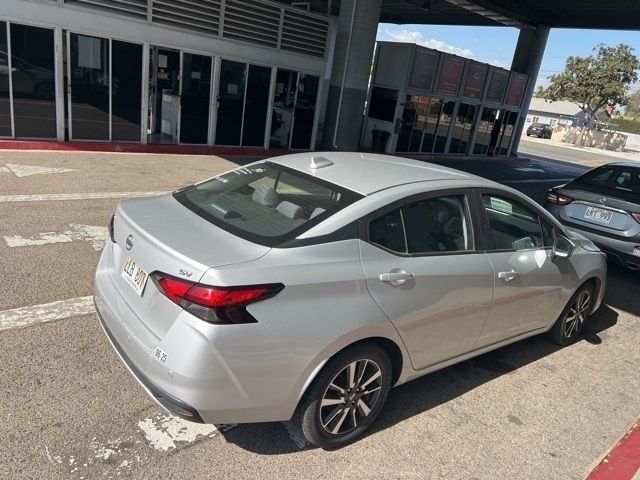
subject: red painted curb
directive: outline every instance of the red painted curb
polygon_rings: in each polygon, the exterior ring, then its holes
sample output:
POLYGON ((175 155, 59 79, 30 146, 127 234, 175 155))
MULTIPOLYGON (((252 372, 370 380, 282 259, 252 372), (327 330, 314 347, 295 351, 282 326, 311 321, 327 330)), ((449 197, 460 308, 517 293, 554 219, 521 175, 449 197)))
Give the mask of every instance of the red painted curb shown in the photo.
POLYGON ((217 147, 186 145, 171 145, 128 143, 88 142, 69 142, 18 140, 0 140, 0 149, 63 151, 78 151, 136 153, 143 153, 207 155, 263 157, 268 157, 298 152, 300 150, 272 149, 265 149, 257 147, 217 147))
POLYGON ((638 421, 616 445, 612 449, 599 465, 593 469, 586 480, 631 480, 640 470, 640 421, 638 421))

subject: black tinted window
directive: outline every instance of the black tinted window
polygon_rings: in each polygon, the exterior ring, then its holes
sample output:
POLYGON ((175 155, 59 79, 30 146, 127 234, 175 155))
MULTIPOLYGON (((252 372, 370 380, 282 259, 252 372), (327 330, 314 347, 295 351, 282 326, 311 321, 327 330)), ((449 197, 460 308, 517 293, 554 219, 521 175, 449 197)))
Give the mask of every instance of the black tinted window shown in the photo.
POLYGON ((587 186, 598 187, 603 190, 617 191, 623 193, 631 193, 636 195, 640 195, 640 168, 610 167, 605 166, 593 170, 575 179, 572 183, 582 186, 587 186))
POLYGON ((543 247, 542 231, 539 216, 533 211, 516 201, 500 196, 484 194, 483 203, 489 219, 495 250, 520 250, 543 247))
POLYGON ((370 222, 369 233, 371 242, 395 252, 414 254, 442 253, 469 250, 473 249, 471 231, 464 196, 447 196, 420 200, 386 213, 370 222))
POLYGON ((465 203, 463 195, 425 199, 405 206, 402 210, 408 246, 408 252, 414 254, 471 250, 471 230, 467 219, 465 203))
POLYGON ((371 242, 388 249, 396 252, 403 253, 407 251, 400 209, 396 209, 381 216, 371 221, 369 227, 369 233, 371 242))

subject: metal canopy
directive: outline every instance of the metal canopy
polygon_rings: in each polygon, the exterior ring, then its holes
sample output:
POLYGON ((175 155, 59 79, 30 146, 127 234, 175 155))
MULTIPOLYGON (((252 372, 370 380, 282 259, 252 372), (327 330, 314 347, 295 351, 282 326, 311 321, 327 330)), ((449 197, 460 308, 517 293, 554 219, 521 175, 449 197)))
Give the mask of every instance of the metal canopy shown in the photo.
POLYGON ((380 21, 385 23, 478 26, 510 26, 524 28, 541 24, 556 28, 611 29, 621 29, 636 30, 640 29, 640 0, 383 0, 380 21))

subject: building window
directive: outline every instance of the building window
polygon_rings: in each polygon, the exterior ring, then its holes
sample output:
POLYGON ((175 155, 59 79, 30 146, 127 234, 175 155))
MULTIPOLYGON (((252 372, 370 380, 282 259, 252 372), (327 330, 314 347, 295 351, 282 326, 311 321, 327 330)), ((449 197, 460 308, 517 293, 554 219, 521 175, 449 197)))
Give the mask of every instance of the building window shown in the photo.
POLYGON ((384 121, 393 122, 398 94, 397 90, 379 87, 373 87, 370 101, 368 117, 384 121))

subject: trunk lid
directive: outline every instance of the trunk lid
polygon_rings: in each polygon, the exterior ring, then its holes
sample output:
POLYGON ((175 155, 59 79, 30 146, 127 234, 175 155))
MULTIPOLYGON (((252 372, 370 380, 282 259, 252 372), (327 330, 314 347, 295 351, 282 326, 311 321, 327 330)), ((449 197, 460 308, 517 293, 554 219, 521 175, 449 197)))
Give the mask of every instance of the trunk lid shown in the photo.
POLYGON ((560 208, 560 215, 563 220, 579 225, 616 235, 622 238, 629 238, 640 234, 640 224, 629 213, 637 213, 640 209, 638 205, 613 196, 608 193, 600 192, 595 189, 585 190, 587 189, 573 190, 569 184, 564 188, 559 188, 559 193, 572 197, 574 201, 560 208))
POLYGON ((114 261, 110 273, 118 291, 144 324, 156 337, 161 338, 183 310, 160 293, 151 279, 147 280, 140 296, 122 275, 125 262, 130 259, 148 274, 158 271, 197 283, 209 268, 255 260, 268 252, 270 248, 247 241, 223 230, 204 220, 183 206, 169 194, 164 196, 126 200, 118 206, 114 223, 114 235, 116 243, 112 245, 114 261))

